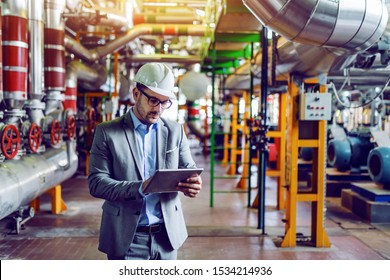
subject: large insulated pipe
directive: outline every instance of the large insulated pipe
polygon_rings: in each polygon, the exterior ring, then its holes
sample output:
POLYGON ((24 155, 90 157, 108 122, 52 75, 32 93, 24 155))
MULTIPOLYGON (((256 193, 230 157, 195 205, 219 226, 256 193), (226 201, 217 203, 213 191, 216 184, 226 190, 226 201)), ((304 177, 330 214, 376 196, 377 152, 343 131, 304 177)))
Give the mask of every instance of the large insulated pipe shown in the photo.
POLYGON ((78 159, 75 148, 75 141, 68 141, 59 149, 49 148, 42 154, 32 154, 26 155, 17 160, 7 161, 0 164, 0 176, 1 180, 0 191, 0 220, 16 211, 21 207, 25 206, 30 202, 51 188, 72 177, 77 170, 78 164, 78 159))
POLYGON ((243 0, 244 5, 255 15, 262 24, 289 40, 299 43, 317 46, 346 49, 356 51, 361 51, 367 49, 379 40, 385 30, 388 18, 388 12, 384 0, 344 0, 340 1, 318 0, 243 0))
POLYGON ((92 57, 94 60, 98 60, 104 57, 109 54, 113 53, 123 47, 129 42, 140 36, 145 35, 160 35, 183 36, 206 36, 206 27, 202 26, 192 25, 168 24, 140 24, 135 26, 127 32, 127 34, 112 41, 108 43, 104 46, 92 50, 92 57))
POLYGON ((86 88, 93 91, 98 89, 102 85, 106 82, 108 74, 104 67, 97 64, 93 66, 96 68, 94 68, 89 66, 77 60, 73 60, 67 65, 65 86, 66 84, 66 90, 65 94, 67 98, 65 99, 64 103, 64 107, 72 109, 74 113, 77 112, 77 88, 78 82, 83 82, 82 87, 86 88))
MULTIPOLYGON (((205 36, 206 34, 206 28, 201 26, 169 24, 140 24, 135 26, 127 32, 127 34, 119 38, 108 43, 104 46, 91 50, 89 50, 72 38, 68 36, 65 37, 65 48, 76 56, 88 62, 94 62, 122 48, 128 43, 138 37, 144 35, 173 35, 180 36, 178 35, 205 36)), ((145 59, 140 56, 140 60, 145 59)), ((157 57, 156 59, 161 59, 161 57, 157 57)))
POLYGON ((134 14, 133 17, 133 24, 136 25, 146 23, 164 23, 162 24, 170 23, 174 20, 175 23, 182 24, 191 24, 194 22, 195 18, 188 15, 189 14, 185 14, 169 13, 170 14, 164 13, 146 13, 144 14, 134 14))
POLYGON ((3 40, 2 44, 3 48, 3 53, 8 54, 3 56, 3 77, 5 82, 3 86, 3 90, 5 105, 8 110, 17 109, 22 109, 27 98, 27 68, 28 62, 27 19, 27 0, 22 0, 16 1, 12 0, 8 0, 3 2, 3 14, 2 18, 3 36, 3 40))
POLYGON ((52 91, 65 92, 65 66, 64 27, 62 16, 62 14, 65 8, 65 2, 61 0, 45 0, 45 7, 46 23, 44 31, 44 55, 45 65, 44 69, 45 79, 45 91, 52 91))
POLYGON ((368 171, 371 179, 378 184, 383 184, 388 190, 390 187, 390 147, 377 147, 371 150, 368 157, 367 161, 368 171))
MULTIPOLYGON (((385 30, 388 17, 387 9, 382 0, 369 1, 365 0, 348 0, 338 1, 316 0, 242 0, 248 8, 259 20, 264 25, 283 36, 277 41, 277 58, 275 70, 278 78, 288 78, 289 73, 295 72, 308 76, 313 76, 343 69, 355 59, 353 54, 371 46, 378 40, 385 30)), ((229 76, 226 81, 227 88, 248 88, 250 69, 254 70, 256 77, 260 72, 260 67, 253 69, 252 63, 248 61, 238 68, 234 74, 229 76)), ((256 60, 254 65, 261 65, 261 54, 255 54, 256 60)))

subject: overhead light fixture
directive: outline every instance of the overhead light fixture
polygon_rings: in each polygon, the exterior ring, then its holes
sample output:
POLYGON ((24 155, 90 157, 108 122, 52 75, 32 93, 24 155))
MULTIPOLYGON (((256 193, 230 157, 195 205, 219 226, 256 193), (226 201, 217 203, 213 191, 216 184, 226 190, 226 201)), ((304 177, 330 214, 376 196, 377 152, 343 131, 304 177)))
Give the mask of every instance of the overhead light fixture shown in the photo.
POLYGON ((178 6, 178 3, 172 2, 145 2, 144 1, 143 6, 158 6, 171 7, 178 6))
POLYGON ((196 14, 199 16, 204 17, 205 15, 205 11, 204 10, 196 9, 195 10, 196 14))

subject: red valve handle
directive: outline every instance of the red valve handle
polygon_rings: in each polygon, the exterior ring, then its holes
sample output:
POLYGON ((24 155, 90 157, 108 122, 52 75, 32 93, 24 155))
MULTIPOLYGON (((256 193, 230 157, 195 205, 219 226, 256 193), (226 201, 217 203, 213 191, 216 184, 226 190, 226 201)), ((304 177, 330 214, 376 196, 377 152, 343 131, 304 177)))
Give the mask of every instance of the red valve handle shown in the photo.
POLYGON ((31 151, 35 153, 37 152, 41 144, 42 140, 42 131, 40 127, 35 123, 32 123, 29 130, 28 139, 28 143, 31 151))
POLYGON ((1 148, 2 152, 7 159, 13 159, 17 154, 19 150, 20 146, 20 134, 17 127, 16 126, 11 124, 7 124, 3 129, 2 131, 1 140, 1 148))
POLYGON ((74 116, 73 115, 69 115, 67 118, 67 124, 66 131, 68 138, 69 139, 71 140, 75 138, 76 132, 76 121, 74 116))
POLYGON ((61 138, 61 126, 58 120, 54 120, 51 125, 51 130, 50 135, 51 143, 54 145, 58 144, 60 142, 61 138))

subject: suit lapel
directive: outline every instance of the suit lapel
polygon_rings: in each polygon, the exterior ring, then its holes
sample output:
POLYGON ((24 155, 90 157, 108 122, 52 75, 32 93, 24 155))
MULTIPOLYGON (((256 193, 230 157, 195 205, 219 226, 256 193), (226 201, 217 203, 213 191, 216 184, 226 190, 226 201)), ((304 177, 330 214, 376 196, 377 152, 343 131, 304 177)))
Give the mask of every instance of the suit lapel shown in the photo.
POLYGON ((129 112, 124 116, 123 121, 123 127, 126 137, 127 140, 130 147, 130 150, 133 156, 133 158, 136 164, 138 171, 142 178, 143 180, 144 174, 143 165, 141 162, 141 156, 138 151, 137 142, 135 134, 135 130, 134 125, 131 119, 130 113, 129 112))
POLYGON ((161 118, 158 122, 157 137, 157 169, 164 169, 165 167, 165 158, 167 146, 168 130, 161 118))

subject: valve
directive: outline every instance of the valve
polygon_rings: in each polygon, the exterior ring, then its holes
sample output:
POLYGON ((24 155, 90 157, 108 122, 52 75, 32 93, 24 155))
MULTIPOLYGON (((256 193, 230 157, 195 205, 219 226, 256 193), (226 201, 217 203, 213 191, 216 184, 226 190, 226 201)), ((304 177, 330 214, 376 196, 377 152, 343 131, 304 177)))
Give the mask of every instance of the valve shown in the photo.
POLYGON ((58 144, 60 142, 61 138, 61 126, 58 120, 54 120, 51 125, 50 134, 51 143, 54 145, 58 144))
POLYGON ((66 130, 67 136, 69 140, 73 140, 75 138, 76 132, 76 120, 74 116, 75 115, 68 115, 66 123, 66 130))
POLYGON ((28 142, 30 150, 35 153, 37 152, 41 144, 42 140, 42 131, 40 127, 35 123, 32 123, 29 130, 28 138, 28 142))
POLYGON ((7 124, 2 130, 1 139, 1 149, 4 156, 8 159, 13 159, 17 154, 19 150, 20 146, 20 134, 17 127, 16 126, 11 124, 7 124))

